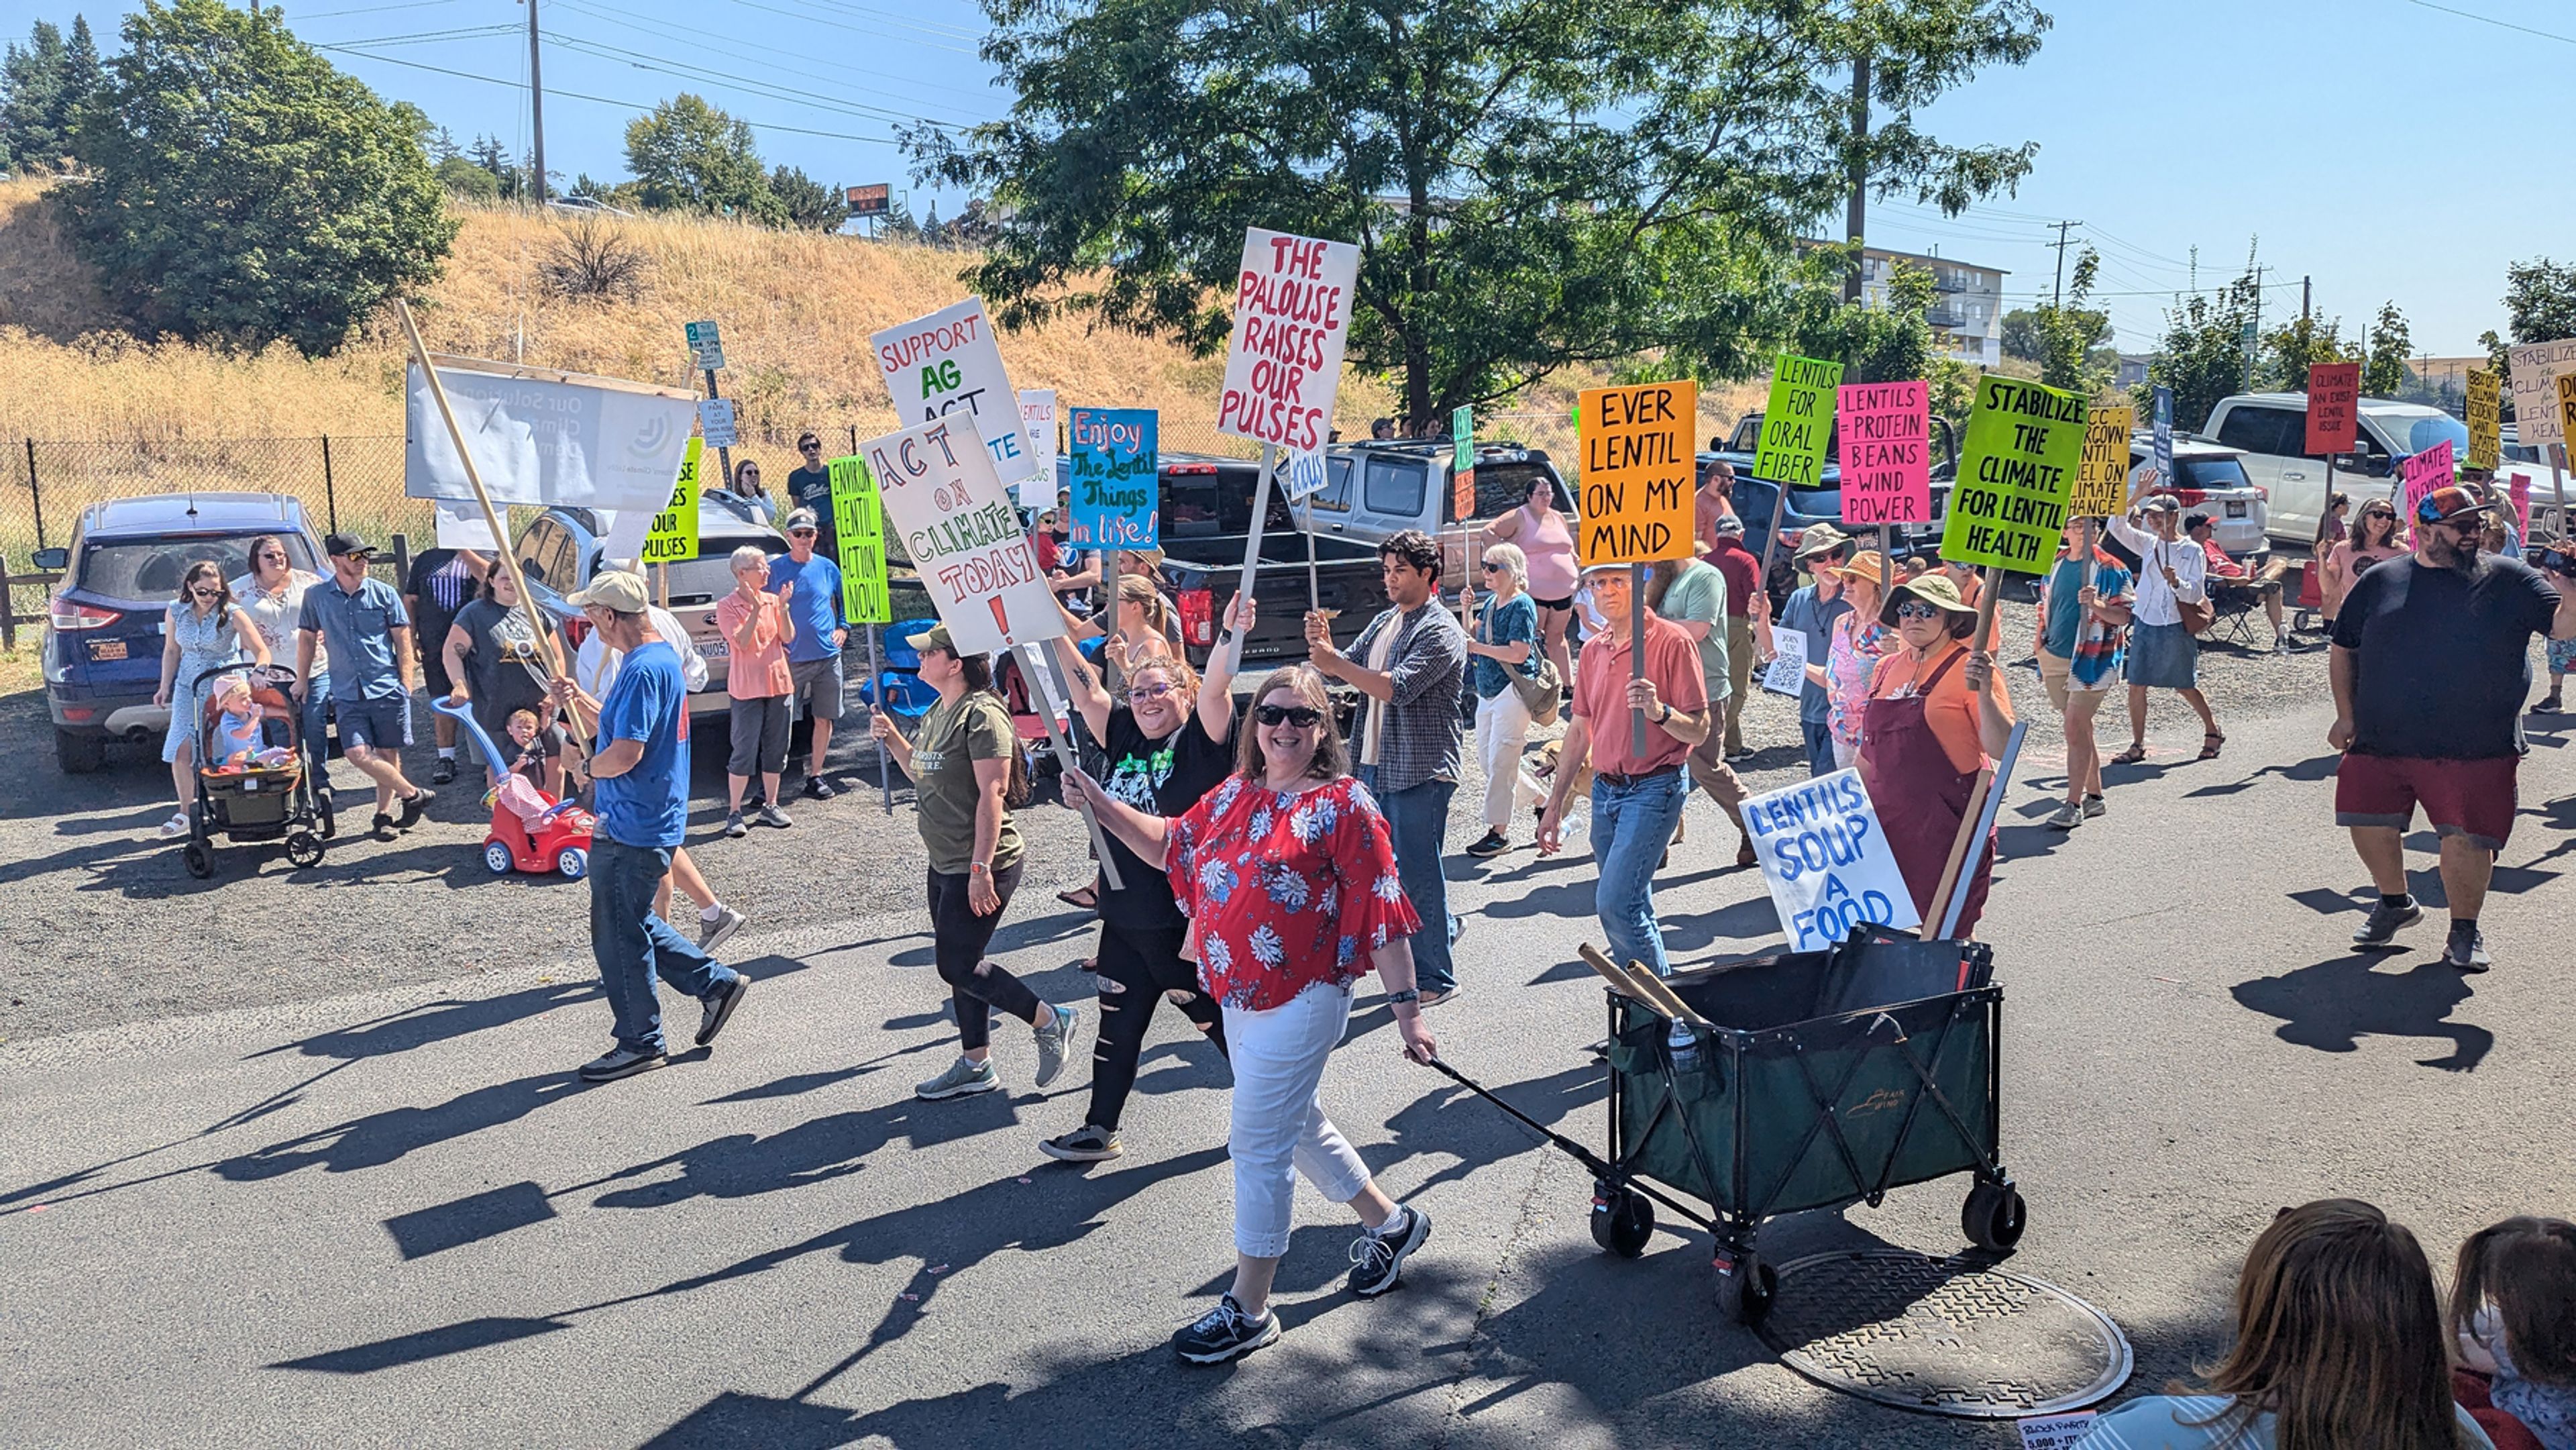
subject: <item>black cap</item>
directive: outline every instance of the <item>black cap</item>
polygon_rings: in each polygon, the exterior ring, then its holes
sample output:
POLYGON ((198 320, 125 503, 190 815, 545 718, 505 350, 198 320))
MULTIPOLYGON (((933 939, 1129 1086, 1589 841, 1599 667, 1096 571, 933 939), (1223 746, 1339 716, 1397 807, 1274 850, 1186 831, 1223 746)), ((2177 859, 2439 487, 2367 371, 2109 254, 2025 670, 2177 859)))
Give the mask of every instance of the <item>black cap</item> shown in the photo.
POLYGON ((355 534, 335 532, 327 535, 323 542, 326 556, 348 556, 364 558, 371 557, 378 551, 355 534))
POLYGON ((2211 516, 2204 512, 2194 512, 2187 515, 2183 522, 2184 532, 2189 532, 2211 523, 2211 516))

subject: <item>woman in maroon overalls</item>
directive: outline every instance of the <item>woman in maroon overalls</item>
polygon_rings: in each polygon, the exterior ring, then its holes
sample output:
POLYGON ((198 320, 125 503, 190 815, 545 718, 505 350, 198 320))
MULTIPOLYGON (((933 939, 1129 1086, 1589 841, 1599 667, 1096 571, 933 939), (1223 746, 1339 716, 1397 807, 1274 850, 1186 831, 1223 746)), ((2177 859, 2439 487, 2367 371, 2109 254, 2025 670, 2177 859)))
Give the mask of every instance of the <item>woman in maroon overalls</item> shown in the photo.
MULTIPOLYGON (((1899 640, 1873 671, 1857 764, 1919 914, 1927 918, 1980 770, 2005 748, 2014 720, 2008 691, 1988 652, 1969 649, 1977 615, 1948 577, 1934 571, 1893 589, 1880 620, 1895 630, 1899 640)), ((1991 834, 1978 848, 1959 891, 1965 896, 1955 935, 1967 939, 1982 913, 1995 853, 1991 834)))

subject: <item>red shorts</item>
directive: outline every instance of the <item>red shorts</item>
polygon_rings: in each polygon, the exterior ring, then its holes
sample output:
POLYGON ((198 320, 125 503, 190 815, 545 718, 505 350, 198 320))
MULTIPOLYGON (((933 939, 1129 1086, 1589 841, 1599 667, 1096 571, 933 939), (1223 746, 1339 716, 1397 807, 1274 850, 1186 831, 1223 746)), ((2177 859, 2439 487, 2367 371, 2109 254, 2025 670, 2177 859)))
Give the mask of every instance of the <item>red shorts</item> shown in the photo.
POLYGON ((2483 759, 2406 758, 2346 753, 2341 760, 2336 787, 2337 824, 2348 827, 2408 828, 2418 803, 2440 837, 2461 836, 2493 852, 2502 850, 2516 813, 2518 756, 2483 759))

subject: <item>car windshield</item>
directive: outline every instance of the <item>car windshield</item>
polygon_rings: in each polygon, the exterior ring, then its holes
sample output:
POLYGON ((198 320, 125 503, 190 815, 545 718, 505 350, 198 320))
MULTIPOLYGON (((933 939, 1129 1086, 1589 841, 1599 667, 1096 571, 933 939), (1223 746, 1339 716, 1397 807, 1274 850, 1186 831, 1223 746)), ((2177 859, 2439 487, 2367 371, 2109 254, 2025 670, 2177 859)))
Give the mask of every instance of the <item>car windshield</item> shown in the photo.
MULTIPOLYGON (((249 546, 258 535, 170 537, 92 542, 85 547, 75 578, 78 587, 104 597, 138 601, 174 599, 187 568, 199 560, 213 559, 227 581, 249 573, 249 546)), ((308 542, 299 532, 279 532, 293 568, 317 572, 308 542)))
POLYGON ((2469 441, 2468 431, 2460 421, 2442 413, 2414 414, 2373 413, 2367 415, 2392 439, 2399 454, 2421 453, 2449 440, 2458 453, 2465 456, 2469 441))

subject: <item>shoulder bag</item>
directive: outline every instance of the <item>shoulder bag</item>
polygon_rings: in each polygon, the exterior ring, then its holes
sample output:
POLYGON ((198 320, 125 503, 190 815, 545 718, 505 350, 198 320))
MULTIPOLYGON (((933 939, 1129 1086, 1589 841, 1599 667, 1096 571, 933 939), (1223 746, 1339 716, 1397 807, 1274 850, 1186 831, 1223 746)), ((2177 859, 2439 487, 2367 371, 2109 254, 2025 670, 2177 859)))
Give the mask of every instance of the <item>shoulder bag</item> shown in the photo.
MULTIPOLYGON (((2189 636, 2199 636, 2210 628, 2215 618, 2215 606, 2208 600, 2205 589, 2203 598, 2197 601, 2184 599, 2176 589, 2174 595, 2181 625, 2189 636)), ((2169 545, 2159 550, 2157 568, 2170 568, 2169 545)))
MULTIPOLYGON (((1530 640, 1532 670, 1503 665, 1509 681, 1535 724, 1545 725, 1555 723, 1561 701, 1561 680, 1552 660, 1546 655, 1543 638, 1530 640)), ((1485 644, 1492 644, 1494 606, 1489 598, 1484 610, 1483 628, 1485 644)))

